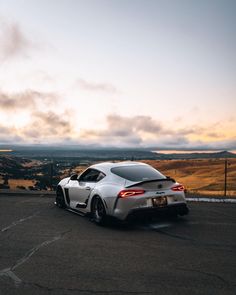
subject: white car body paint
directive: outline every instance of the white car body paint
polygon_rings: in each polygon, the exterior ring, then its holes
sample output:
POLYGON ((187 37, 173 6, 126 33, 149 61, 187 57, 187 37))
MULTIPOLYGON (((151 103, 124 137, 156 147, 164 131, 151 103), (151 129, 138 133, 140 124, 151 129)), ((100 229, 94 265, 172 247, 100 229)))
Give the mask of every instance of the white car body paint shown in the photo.
POLYGON ((110 170, 113 168, 122 167, 125 169, 134 166, 138 166, 137 169, 155 169, 146 164, 137 162, 128 162, 112 163, 106 162, 93 165, 88 168, 75 179, 69 177, 62 179, 57 186, 62 189, 65 202, 67 208, 80 211, 85 214, 91 213, 91 203, 94 197, 95 196, 99 196, 103 202, 107 215, 112 216, 121 220, 125 220, 134 211, 141 211, 145 213, 145 209, 156 209, 156 211, 168 209, 172 209, 181 215, 187 214, 188 212, 184 191, 173 191, 171 187, 179 185, 178 183, 162 175, 162 178, 158 179, 133 181, 129 180, 115 174, 110 170), (96 182, 90 181, 82 181, 86 171, 92 171, 95 169, 106 176, 102 179, 96 182), (143 194, 122 198, 118 196, 119 192, 126 189, 145 190, 143 194), (163 208, 154 208, 152 199, 162 197, 165 196, 167 200, 167 205, 163 208), (86 208, 81 208, 81 204, 85 204, 86 208))

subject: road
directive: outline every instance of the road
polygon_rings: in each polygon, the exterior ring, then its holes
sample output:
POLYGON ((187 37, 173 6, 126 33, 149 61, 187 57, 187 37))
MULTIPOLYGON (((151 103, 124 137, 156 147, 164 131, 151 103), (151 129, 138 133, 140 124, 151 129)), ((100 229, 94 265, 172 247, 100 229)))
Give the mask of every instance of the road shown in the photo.
POLYGON ((209 295, 236 294, 236 204, 192 203, 188 203, 191 211, 189 216, 177 220, 161 219, 150 222, 145 221, 129 225, 114 224, 106 227, 101 227, 90 222, 88 218, 79 216, 68 211, 57 208, 53 203, 54 199, 48 196, 8 196, 0 195, 0 295, 33 295, 100 294, 116 295, 133 294, 161 294, 189 295, 200 294, 209 295))

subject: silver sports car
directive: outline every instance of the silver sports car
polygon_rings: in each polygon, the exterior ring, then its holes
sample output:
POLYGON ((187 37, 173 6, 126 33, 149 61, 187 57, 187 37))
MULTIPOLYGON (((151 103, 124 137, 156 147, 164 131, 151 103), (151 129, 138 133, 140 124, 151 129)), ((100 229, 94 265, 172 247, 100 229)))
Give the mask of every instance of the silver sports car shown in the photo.
POLYGON ((184 191, 184 186, 178 183, 173 179, 165 176, 149 165, 138 162, 128 162, 112 163, 106 162, 92 165, 79 175, 75 174, 60 181, 57 187, 56 196, 56 203, 59 208, 68 208, 85 215, 90 214, 94 222, 98 224, 103 224, 109 215, 121 220, 126 220, 133 216, 145 215, 149 216, 156 215, 161 212, 169 213, 176 216, 188 214, 188 209, 185 198, 184 191))

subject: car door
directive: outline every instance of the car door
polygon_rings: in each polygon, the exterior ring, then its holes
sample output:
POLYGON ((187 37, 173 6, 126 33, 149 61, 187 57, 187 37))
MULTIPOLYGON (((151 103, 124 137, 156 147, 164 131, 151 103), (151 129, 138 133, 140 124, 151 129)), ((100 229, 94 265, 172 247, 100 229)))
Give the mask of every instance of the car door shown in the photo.
POLYGON ((70 207, 76 209, 81 209, 86 208, 89 197, 91 193, 97 182, 97 181, 101 180, 101 172, 95 169, 90 168, 80 175, 80 177, 76 180, 71 180, 68 189, 69 189, 68 194, 69 192, 70 203, 70 207))

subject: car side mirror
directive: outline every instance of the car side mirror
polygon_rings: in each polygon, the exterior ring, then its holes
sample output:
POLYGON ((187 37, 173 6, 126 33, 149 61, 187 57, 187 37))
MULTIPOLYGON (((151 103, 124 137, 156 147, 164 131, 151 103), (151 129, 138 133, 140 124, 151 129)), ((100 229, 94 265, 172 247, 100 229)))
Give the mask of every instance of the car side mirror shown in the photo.
POLYGON ((78 174, 72 174, 70 178, 70 180, 78 180, 78 174))

